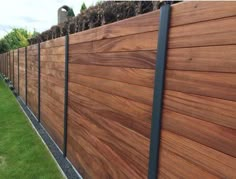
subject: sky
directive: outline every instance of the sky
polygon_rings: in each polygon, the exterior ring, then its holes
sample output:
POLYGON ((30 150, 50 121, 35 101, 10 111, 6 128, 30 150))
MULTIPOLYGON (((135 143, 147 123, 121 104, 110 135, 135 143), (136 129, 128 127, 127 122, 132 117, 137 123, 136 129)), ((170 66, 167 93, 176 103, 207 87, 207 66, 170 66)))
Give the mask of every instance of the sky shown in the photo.
POLYGON ((41 0, 0 0, 1 7, 0 14, 0 38, 7 34, 12 28, 18 28, 22 27, 32 32, 35 30, 39 32, 42 32, 48 29, 52 26, 57 24, 57 11, 61 6, 66 5, 73 8, 75 14, 76 16, 79 12, 82 4, 84 1, 87 7, 94 4, 99 0, 41 0))

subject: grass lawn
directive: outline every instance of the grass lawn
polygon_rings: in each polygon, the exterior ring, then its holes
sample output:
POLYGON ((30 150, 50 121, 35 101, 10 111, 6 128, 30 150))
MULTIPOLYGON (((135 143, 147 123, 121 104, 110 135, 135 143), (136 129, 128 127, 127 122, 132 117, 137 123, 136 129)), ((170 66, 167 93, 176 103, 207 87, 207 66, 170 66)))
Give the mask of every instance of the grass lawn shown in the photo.
POLYGON ((30 123, 22 111, 11 91, 8 88, 0 78, 0 179, 57 179, 64 178, 60 172, 55 162, 42 142, 32 127, 30 123))

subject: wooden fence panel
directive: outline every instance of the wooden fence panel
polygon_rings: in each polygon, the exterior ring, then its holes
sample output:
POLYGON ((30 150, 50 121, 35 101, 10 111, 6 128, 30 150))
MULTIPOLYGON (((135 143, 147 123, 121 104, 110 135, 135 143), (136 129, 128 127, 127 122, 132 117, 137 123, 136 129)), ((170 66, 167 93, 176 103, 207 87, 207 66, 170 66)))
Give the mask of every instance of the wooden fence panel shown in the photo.
POLYGON ((18 49, 14 50, 14 87, 16 91, 17 93, 19 89, 18 84, 18 50, 16 50, 18 49))
POLYGON ((0 68, 2 74, 3 72, 3 54, 0 54, 0 68))
MULTIPOLYGON (((152 12, 96 28, 69 35, 69 58, 67 142, 67 157, 84 178, 147 178, 148 170, 153 94, 160 12, 160 10, 152 12)), ((184 2, 172 5, 168 44, 162 120, 159 169, 157 174, 159 178, 236 178, 236 122, 235 118, 236 98, 236 2, 184 2)), ((65 66, 65 37, 40 43, 41 86, 40 93, 41 122, 61 150, 63 149, 64 124, 65 66)), ((25 48, 19 48, 19 87, 18 83, 18 50, 14 50, 14 65, 12 52, 5 53, 0 55, 0 70, 12 80, 14 74, 14 86, 16 91, 20 91, 20 95, 25 102, 25 48)), ((28 106, 37 117, 38 111, 38 52, 37 45, 28 46, 27 58, 28 106)))
POLYGON ((68 157, 85 178, 146 178, 148 170, 149 148, 152 106, 154 72, 156 54, 158 29, 159 11, 147 14, 98 28, 75 34, 70 36, 69 57, 69 83, 68 128, 67 155, 68 157), (146 30, 141 27, 141 19, 155 22, 155 25, 149 24, 146 30), (115 30, 117 28, 122 30, 115 30), (132 22, 130 26, 128 24, 132 22), (114 31, 108 29, 114 29, 114 31))
POLYGON ((41 121, 43 125, 60 148, 61 150, 63 149, 64 121, 64 88, 65 78, 64 74, 65 68, 65 46, 64 48, 65 39, 64 37, 46 42, 40 44, 40 60, 41 72, 40 81, 41 85, 40 92, 41 96, 40 97, 41 121))
POLYGON ((25 47, 21 48, 19 50, 19 94, 21 98, 22 98, 24 102, 26 102, 25 93, 25 47))
POLYGON ((14 65, 13 61, 14 63, 13 58, 13 50, 12 50, 8 53, 10 53, 10 75, 11 73, 10 78, 13 84, 13 71, 14 65))
POLYGON ((35 116, 38 116, 38 44, 34 45, 32 45, 27 47, 27 85, 27 102, 30 109, 31 109, 35 116))
POLYGON ((169 35, 169 42, 164 99, 164 106, 162 124, 161 144, 159 178, 173 177, 190 178, 236 178, 236 154, 235 150, 236 146, 236 123, 235 119, 236 95, 235 50, 236 3, 232 2, 215 2, 213 6, 211 2, 194 2, 192 3, 183 3, 175 5, 172 9, 171 24, 169 35), (188 17, 177 20, 185 22, 177 26, 175 24, 175 19, 182 17, 188 12, 188 17), (188 21, 185 19, 193 19, 195 22, 188 21), (220 11, 215 10, 220 7, 220 11), (197 16, 192 16, 189 14, 194 14, 197 16), (199 14, 203 11, 206 13, 199 14), (192 6, 196 6, 193 10, 192 6))

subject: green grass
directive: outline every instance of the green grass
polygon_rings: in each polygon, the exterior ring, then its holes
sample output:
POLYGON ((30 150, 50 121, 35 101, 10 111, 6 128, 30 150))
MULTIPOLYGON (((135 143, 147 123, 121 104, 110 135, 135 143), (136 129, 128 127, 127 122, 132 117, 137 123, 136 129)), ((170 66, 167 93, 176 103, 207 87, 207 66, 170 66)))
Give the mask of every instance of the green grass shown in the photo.
POLYGON ((0 179, 57 179, 64 178, 60 172, 55 162, 42 142, 32 127, 30 123, 22 111, 11 91, 8 88, 0 78, 0 179))

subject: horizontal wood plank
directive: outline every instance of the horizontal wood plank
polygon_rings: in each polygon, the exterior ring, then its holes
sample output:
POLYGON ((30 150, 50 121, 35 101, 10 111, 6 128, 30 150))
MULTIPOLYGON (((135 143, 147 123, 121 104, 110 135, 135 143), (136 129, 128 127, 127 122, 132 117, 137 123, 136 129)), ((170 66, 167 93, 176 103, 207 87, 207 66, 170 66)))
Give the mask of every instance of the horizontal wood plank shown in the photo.
POLYGON ((124 115, 108 106, 98 102, 92 99, 83 96, 71 91, 69 91, 69 105, 72 109, 76 111, 82 108, 88 109, 99 115, 121 124, 122 125, 148 138, 149 138, 150 134, 150 121, 148 121, 148 119, 139 120, 135 120, 132 118, 128 116, 124 115))
POLYGON ((204 176, 208 176, 211 178, 234 178, 235 176, 236 163, 236 159, 230 156, 213 149, 205 146, 193 141, 178 135, 172 133, 162 129, 161 137, 162 136, 161 142, 160 163, 160 173, 165 176, 168 175, 168 176, 188 178, 188 176, 191 178, 200 178, 204 176), (172 153, 172 157, 166 157, 165 151, 168 152, 168 151, 172 153), (178 159, 186 162, 176 162, 178 159), (190 170, 186 170, 187 167, 190 170), (187 165, 183 164, 186 163, 187 165), (175 164, 178 163, 178 165, 175 164))
POLYGON ((221 152, 227 154, 231 156, 236 157, 236 151, 234 150, 236 147, 236 130, 235 130, 218 125, 188 116, 177 113, 166 109, 163 113, 162 127, 164 129, 185 137, 212 148, 221 152))
MULTIPOLYGON (((133 17, 97 28, 91 29, 70 35, 70 39, 69 43, 72 44, 87 42, 99 40, 108 38, 112 38, 134 34, 146 32, 155 31, 159 29, 159 20, 160 10, 155 11, 133 17)), ((234 2, 214 2, 214 7, 211 2, 184 2, 182 3, 178 3, 172 6, 172 13, 170 24, 171 27, 195 23, 197 22, 208 21, 236 15, 235 10, 236 6, 234 2)))
POLYGON ((203 96, 198 95, 190 94, 174 91, 169 90, 165 90, 164 101, 164 107, 167 109, 186 115, 206 121, 227 127, 234 129, 236 129, 236 122, 235 118, 236 114, 235 108, 236 110, 236 102, 203 96))
POLYGON ((42 49, 46 49, 54 47, 64 46, 65 42, 65 37, 58 37, 60 38, 53 39, 45 42, 41 42, 40 44, 40 48, 42 49))
POLYGON ((60 62, 60 63, 65 61, 65 56, 63 55, 42 55, 41 53, 40 57, 40 61, 45 61, 56 62, 60 62))
POLYGON ((109 80, 93 77, 86 76, 82 75, 74 74, 73 75, 69 75, 69 82, 72 82, 80 84, 84 86, 96 89, 108 93, 123 97, 142 103, 150 105, 152 105, 153 89, 151 88, 125 83, 109 80))
POLYGON ((130 84, 134 84, 142 86, 151 87, 151 89, 154 85, 153 86, 154 80, 154 70, 146 69, 125 68, 115 67, 108 67, 92 65, 71 64, 70 64, 69 67, 70 74, 73 75, 73 73, 89 76, 97 77, 116 81, 125 82, 130 84))
POLYGON ((227 45, 225 46, 216 46, 202 47, 186 48, 170 49, 168 50, 167 65, 167 69, 181 70, 198 71, 224 72, 227 73, 236 72, 236 63, 235 59, 236 53, 236 45, 227 45))
POLYGON ((166 73, 166 89, 194 94, 205 96, 207 96, 217 98, 234 101, 236 100, 236 81, 235 74, 233 73, 223 73, 203 72, 181 71, 171 70, 167 70, 166 73))
POLYGON ((69 89, 76 94, 81 95, 102 104, 107 106, 116 112, 128 117, 126 118, 130 118, 133 122, 133 123, 141 121, 142 121, 143 126, 146 122, 146 126, 150 125, 151 117, 151 110, 152 112, 151 106, 140 103, 135 102, 122 97, 117 96, 106 93, 90 88, 77 84, 73 83, 69 83, 69 89), (124 103, 126 107, 124 109, 124 103))
POLYGON ((40 55, 64 55, 65 53, 65 46, 64 45, 62 46, 50 48, 41 49, 40 51, 40 55))
POLYGON ((120 126, 99 117, 100 120, 94 120, 94 118, 89 118, 88 114, 79 113, 74 113, 69 109, 70 118, 69 123, 70 129, 68 141, 69 145, 77 146, 79 145, 87 151, 85 155, 89 158, 83 158, 81 162, 82 166, 87 169, 86 173, 91 176, 96 176, 105 177, 109 175, 112 176, 121 176, 125 177, 130 176, 136 176, 136 178, 143 178, 146 174, 147 170, 147 166, 148 142, 137 136, 124 129, 122 130, 120 126), (84 163, 84 159, 89 160, 91 157, 96 158, 96 163, 94 163, 94 167, 88 166, 84 163), (109 169, 104 172, 104 165, 110 166, 109 169), (129 141, 129 136, 132 135, 131 140, 137 139, 137 141, 129 141), (120 130, 124 131, 126 135, 122 136, 120 130), (110 161, 115 158, 117 162, 110 163, 110 161), (120 139, 116 142, 113 140, 117 138, 120 139), (104 126, 105 121, 108 127, 104 126), (81 141, 75 143, 76 140, 81 141), (75 120, 79 118, 81 120, 75 120), (88 141, 85 143, 82 141, 88 141), (130 147, 127 144, 129 143, 130 147), (127 153, 125 152, 127 149, 127 153), (127 157, 129 154, 129 158, 127 157), (97 168, 97 170, 93 169, 97 168))
POLYGON ((126 36, 109 39, 107 39, 96 41, 88 42, 77 44, 73 44, 69 46, 69 54, 87 53, 104 52, 113 52, 128 51, 149 50, 156 50, 157 48, 157 31, 152 31, 154 32, 149 32, 145 33, 137 34, 126 36))
POLYGON ((69 62, 73 64, 83 64, 90 65, 109 66, 126 67, 137 68, 150 69, 154 69, 155 67, 156 51, 137 51, 133 52, 121 52, 115 53, 117 52, 111 53, 97 53, 69 54, 69 62))

